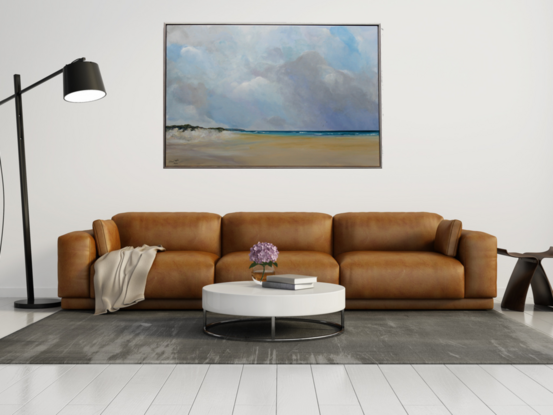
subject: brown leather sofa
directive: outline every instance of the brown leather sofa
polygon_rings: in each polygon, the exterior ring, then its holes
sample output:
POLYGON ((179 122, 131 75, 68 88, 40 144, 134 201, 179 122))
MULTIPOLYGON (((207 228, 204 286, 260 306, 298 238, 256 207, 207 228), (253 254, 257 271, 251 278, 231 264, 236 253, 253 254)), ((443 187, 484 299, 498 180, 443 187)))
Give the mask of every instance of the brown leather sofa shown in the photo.
POLYGON ((125 213, 114 216, 111 220, 98 220, 93 223, 93 230, 72 232, 58 239, 58 292, 64 309, 94 309, 94 262, 102 255, 125 246, 162 245, 167 251, 158 253, 148 276, 145 292, 145 300, 131 307, 135 309, 201 309, 202 287, 209 284, 250 279, 248 248, 260 241, 272 242, 280 250, 277 273, 292 273, 318 276, 319 281, 340 284, 346 287, 347 309, 491 309, 496 292, 497 262, 495 237, 481 232, 463 230, 460 220, 449 221, 434 213, 345 213, 334 216, 320 213, 243 213, 230 213, 223 217, 209 213, 125 213))

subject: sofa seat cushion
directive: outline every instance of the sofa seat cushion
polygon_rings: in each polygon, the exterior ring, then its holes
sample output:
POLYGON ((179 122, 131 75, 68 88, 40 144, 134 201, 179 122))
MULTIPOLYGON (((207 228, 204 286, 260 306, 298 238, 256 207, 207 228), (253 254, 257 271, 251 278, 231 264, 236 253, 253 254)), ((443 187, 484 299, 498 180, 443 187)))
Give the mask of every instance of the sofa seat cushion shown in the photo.
MULTIPOLYGON (((218 256, 212 253, 197 251, 167 251, 163 252, 158 252, 148 275, 145 290, 145 299, 201 299, 203 286, 214 284, 215 266, 218 256)), ((91 285, 92 298, 95 298, 93 277, 91 285)))
POLYGON ((340 284, 346 288, 346 298, 351 299, 457 299, 464 298, 464 267, 458 260, 444 255, 432 252, 400 252, 378 251, 356 251, 341 254, 336 258, 340 266, 340 284))
MULTIPOLYGON (((333 283, 338 284, 339 280, 339 265, 333 257, 326 253, 311 251, 285 251, 279 253, 276 271, 277 274, 293 274, 317 276, 319 282, 333 283)), ((216 283, 251 280, 251 270, 247 268, 252 264, 249 258, 249 251, 244 251, 240 252, 234 252, 223 256, 217 263, 215 281, 216 283)))

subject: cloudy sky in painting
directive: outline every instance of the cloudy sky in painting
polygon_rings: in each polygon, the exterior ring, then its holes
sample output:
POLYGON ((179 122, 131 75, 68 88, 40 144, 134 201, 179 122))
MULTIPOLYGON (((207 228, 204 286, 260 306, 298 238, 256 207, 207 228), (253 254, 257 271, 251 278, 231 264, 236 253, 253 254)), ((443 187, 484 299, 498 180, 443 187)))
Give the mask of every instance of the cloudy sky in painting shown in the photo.
POLYGON ((302 26, 168 25, 167 30, 167 46, 166 125, 188 124, 206 127, 221 127, 254 130, 309 131, 320 130, 378 130, 378 73, 377 28, 373 26, 302 26))

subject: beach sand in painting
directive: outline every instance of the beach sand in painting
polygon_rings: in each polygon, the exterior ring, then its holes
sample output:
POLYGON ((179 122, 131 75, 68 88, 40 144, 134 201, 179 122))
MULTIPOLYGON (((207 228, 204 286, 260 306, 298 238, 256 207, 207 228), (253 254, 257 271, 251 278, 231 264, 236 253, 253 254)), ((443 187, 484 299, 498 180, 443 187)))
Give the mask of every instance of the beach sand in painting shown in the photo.
POLYGON ((320 167, 379 167, 379 135, 348 135, 329 137, 323 137, 314 135, 286 136, 267 134, 256 134, 225 131, 221 133, 214 133, 210 139, 188 140, 179 139, 168 133, 166 143, 166 167, 320 167))

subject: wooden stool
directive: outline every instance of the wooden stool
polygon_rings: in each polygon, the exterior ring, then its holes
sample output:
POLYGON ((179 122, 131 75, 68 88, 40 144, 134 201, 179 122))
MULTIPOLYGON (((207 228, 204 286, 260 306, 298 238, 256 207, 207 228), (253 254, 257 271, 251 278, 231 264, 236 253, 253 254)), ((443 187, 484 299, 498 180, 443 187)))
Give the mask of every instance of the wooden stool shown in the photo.
POLYGON ((517 262, 511 276, 500 307, 518 311, 524 311, 525 300, 527 295, 528 289, 531 283, 534 299, 534 303, 538 305, 547 306, 553 306, 553 292, 549 281, 541 263, 542 259, 547 258, 553 258, 553 246, 548 251, 537 253, 513 253, 501 248, 497 249, 498 254, 518 258, 517 262))

